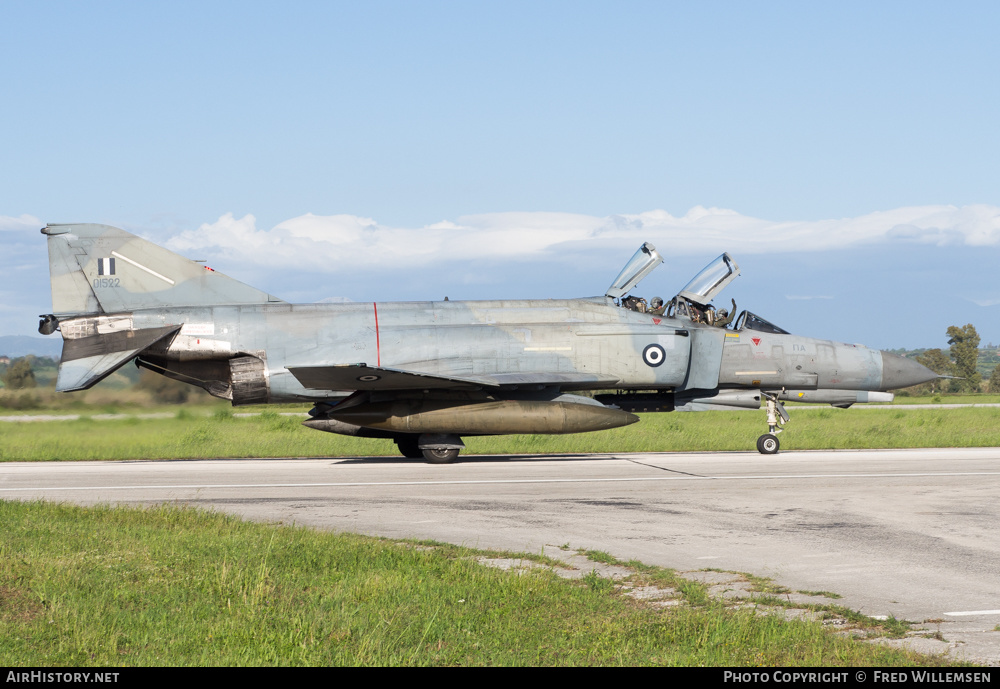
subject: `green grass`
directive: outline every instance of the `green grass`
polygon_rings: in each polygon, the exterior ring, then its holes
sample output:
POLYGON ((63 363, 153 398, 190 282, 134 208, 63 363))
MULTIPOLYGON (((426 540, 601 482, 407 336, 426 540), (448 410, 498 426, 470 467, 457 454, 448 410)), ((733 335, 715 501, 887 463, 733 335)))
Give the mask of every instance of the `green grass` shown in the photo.
MULTIPOLYGON (((892 405, 937 404, 1000 404, 1000 394, 985 394, 941 393, 927 396, 909 396, 897 394, 892 405)), ((887 406, 882 404, 864 406, 887 406)))
MULTIPOLYGON (((746 573, 739 574, 751 584, 751 591, 770 596, 777 596, 790 593, 792 591, 784 586, 777 584, 769 578, 746 573)), ((708 567, 707 571, 726 571, 708 567)))
POLYGON ((603 551, 588 550, 583 553, 590 561, 613 565, 618 565, 622 564, 618 559, 603 551))
POLYGON ((797 593, 814 597, 823 597, 833 599, 839 599, 843 597, 841 595, 833 592, 822 590, 798 590, 797 593))
MULTIPOLYGON (((400 543, 358 536, 244 522, 230 516, 173 507, 134 509, 0 501, 0 666, 287 665, 712 665, 716 666, 893 665, 936 664, 940 661, 829 633, 820 623, 784 620, 708 600, 700 584, 687 587, 687 604, 663 609, 635 602, 609 581, 593 574, 582 582, 563 579, 543 568, 517 573, 482 566, 473 559, 477 552, 454 546, 400 543)), ((673 572, 646 567, 635 576, 674 581, 673 572)))
MULTIPOLYGON (((203 410, 182 408, 166 419, 94 420, 87 415, 75 421, 13 423, 0 421, 0 461, 202 458, 365 456, 399 456, 390 440, 356 439, 303 428, 300 417, 286 417, 271 408, 252 418, 235 418, 227 406, 203 410)), ((792 421, 780 437, 782 450, 935 447, 1000 447, 1000 409, 968 408, 938 410, 847 410, 821 408, 807 410, 791 409, 792 421)), ((610 453, 679 451, 751 451, 764 428, 762 412, 738 412, 643 414, 641 423, 609 431, 558 436, 531 435, 464 438, 468 449, 462 455, 610 453)))

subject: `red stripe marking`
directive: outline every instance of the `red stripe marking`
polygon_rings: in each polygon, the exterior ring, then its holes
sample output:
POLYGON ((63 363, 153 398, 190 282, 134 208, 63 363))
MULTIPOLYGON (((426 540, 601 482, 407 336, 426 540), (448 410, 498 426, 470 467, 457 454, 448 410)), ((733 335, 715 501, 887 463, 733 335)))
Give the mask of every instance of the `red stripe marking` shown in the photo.
POLYGON ((373 303, 375 322, 376 339, 377 359, 377 366, 381 367, 380 360, 380 342, 378 321, 377 310, 377 304, 373 303))

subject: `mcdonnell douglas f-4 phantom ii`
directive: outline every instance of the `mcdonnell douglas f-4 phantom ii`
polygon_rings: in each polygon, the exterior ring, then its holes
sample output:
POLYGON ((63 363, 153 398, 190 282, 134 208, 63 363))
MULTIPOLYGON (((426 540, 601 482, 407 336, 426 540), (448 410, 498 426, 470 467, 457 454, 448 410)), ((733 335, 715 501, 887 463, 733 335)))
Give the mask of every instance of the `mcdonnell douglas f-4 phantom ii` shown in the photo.
POLYGON ((45 335, 60 329, 64 341, 56 388, 61 391, 86 390, 129 361, 164 375, 197 386, 236 405, 311 401, 309 427, 350 436, 393 439, 402 455, 441 464, 453 461, 464 446, 461 436, 509 434, 561 434, 617 428, 640 421, 635 412, 766 409, 768 430, 756 443, 760 453, 777 453, 786 400, 844 405, 893 399, 888 391, 936 379, 937 374, 909 359, 861 346, 796 336, 748 311, 728 313, 711 305, 717 294, 739 274, 739 267, 727 253, 712 262, 669 302, 647 301, 630 293, 663 259, 648 242, 634 254, 604 296, 574 299, 308 304, 290 304, 117 228, 94 224, 50 224, 40 231, 47 236, 54 313, 43 316, 38 329, 45 335))

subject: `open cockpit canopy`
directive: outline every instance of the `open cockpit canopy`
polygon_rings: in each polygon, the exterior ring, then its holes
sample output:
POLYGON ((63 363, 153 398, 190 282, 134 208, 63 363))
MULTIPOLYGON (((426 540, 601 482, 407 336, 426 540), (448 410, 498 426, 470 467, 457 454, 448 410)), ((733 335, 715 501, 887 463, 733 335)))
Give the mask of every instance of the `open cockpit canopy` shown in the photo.
POLYGON ((629 293, 639 282, 662 262, 663 258, 649 242, 645 242, 632 257, 606 292, 606 296, 618 299, 629 293))
POLYGON ((750 330, 767 333, 787 334, 785 330, 751 312, 743 310, 737 318, 736 304, 734 299, 732 311, 722 308, 718 310, 710 302, 741 273, 741 269, 728 253, 724 253, 711 262, 703 269, 671 300, 664 304, 660 299, 654 299, 650 306, 644 298, 636 296, 626 296, 637 284, 664 260, 652 244, 645 242, 631 258, 606 292, 606 296, 619 300, 622 307, 638 312, 684 319, 723 328, 731 327, 735 331, 750 330))
POLYGON ((724 253, 710 263, 691 280, 678 294, 678 298, 685 299, 703 307, 707 305, 734 279, 740 274, 740 268, 728 253, 724 253))

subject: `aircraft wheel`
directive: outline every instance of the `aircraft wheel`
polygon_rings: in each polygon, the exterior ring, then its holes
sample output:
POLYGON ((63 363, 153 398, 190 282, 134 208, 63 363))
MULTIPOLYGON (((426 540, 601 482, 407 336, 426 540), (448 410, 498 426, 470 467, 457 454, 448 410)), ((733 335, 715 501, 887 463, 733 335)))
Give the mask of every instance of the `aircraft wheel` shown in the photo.
POLYGON ((397 440, 396 444, 398 449, 403 456, 409 458, 418 459, 424 456, 423 451, 417 446, 417 437, 412 438, 405 438, 397 440))
POLYGON ((780 446, 778 438, 772 434, 764 434, 757 439, 757 448, 760 453, 765 454, 777 454, 780 446))
POLYGON ((427 448, 422 451, 423 456, 428 463, 437 464, 445 464, 453 462, 457 457, 459 453, 459 449, 435 449, 427 448))

